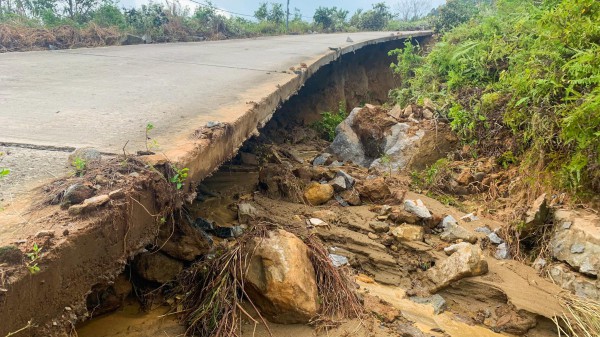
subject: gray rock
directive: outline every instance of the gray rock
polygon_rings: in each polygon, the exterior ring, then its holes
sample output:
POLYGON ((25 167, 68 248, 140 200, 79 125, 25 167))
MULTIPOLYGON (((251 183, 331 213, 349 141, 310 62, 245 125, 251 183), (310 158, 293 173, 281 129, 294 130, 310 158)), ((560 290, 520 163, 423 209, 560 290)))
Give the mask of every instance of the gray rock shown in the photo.
POLYGON ((585 250, 585 245, 580 243, 576 243, 572 245, 570 251, 574 254, 580 254, 584 252, 585 250))
POLYGON ((329 166, 330 167, 338 167, 343 166, 343 163, 336 160, 332 162, 329 166))
POLYGON ((429 304, 433 306, 434 310, 434 314, 437 315, 443 313, 447 308, 447 304, 443 297, 438 294, 428 297, 420 297, 416 296, 408 298, 412 301, 416 303, 423 304, 429 304))
POLYGON ((477 221, 480 219, 472 213, 469 213, 462 217, 461 216, 461 220, 462 220, 466 222, 472 222, 477 221))
POLYGON ((425 136, 425 130, 419 129, 415 134, 410 131, 410 125, 406 123, 399 123, 391 127, 391 133, 385 137, 384 155, 389 159, 389 162, 383 162, 381 158, 376 159, 370 164, 370 168, 373 168, 386 171, 398 171, 406 168, 417 151, 419 142, 425 136))
POLYGON ((457 251, 466 247, 470 246, 470 243, 466 242, 459 242, 461 243, 454 244, 444 248, 444 253, 445 251, 446 255, 451 255, 457 251))
POLYGON ((258 212, 256 208, 252 205, 248 203, 242 203, 238 204, 238 221, 241 223, 246 223, 250 220, 254 219, 257 216, 258 212))
POLYGON ((538 258, 533 262, 532 266, 535 270, 539 272, 540 271, 547 265, 547 263, 546 259, 542 258, 538 258))
POLYGON ((487 235, 487 236, 492 243, 498 245, 503 243, 504 241, 503 239, 498 236, 495 232, 491 232, 491 233, 487 235))
POLYGON ((478 245, 465 245, 459 249, 446 259, 437 264, 432 268, 427 271, 427 275, 434 285, 430 290, 431 293, 434 293, 450 285, 450 284, 463 278, 482 275, 488 272, 488 265, 482 252, 478 245))
POLYGON ((79 204, 85 200, 92 197, 95 192, 91 187, 84 185, 80 183, 77 183, 70 186, 66 189, 61 202, 64 206, 79 204))
POLYGON ((96 149, 89 147, 85 147, 83 148, 79 148, 73 151, 68 157, 69 165, 74 166, 74 162, 78 159, 83 160, 86 165, 97 163, 101 161, 102 157, 101 152, 96 149))
POLYGON ((471 243, 475 243, 477 241, 477 237, 475 235, 465 228, 456 224, 449 224, 441 234, 440 239, 447 242, 453 242, 460 239, 461 240, 466 241, 471 243))
POLYGON ((362 108, 355 108, 343 122, 336 127, 336 136, 330 145, 329 150, 342 160, 346 161, 350 161, 358 165, 368 167, 371 162, 367 157, 363 146, 358 136, 352 128, 355 116, 362 108))
POLYGON ((332 187, 333 186, 335 192, 340 192, 346 190, 347 188, 346 180, 341 176, 336 176, 333 180, 329 181, 329 183, 332 187))
POLYGON ((433 217, 427 208, 420 199, 416 199, 418 200, 405 200, 404 202, 404 206, 405 210, 417 216, 422 219, 429 219, 433 217))
POLYGON ((349 261, 347 257, 340 255, 333 254, 329 254, 329 258, 334 266, 335 267, 340 267, 349 264, 349 261))
POLYGON ((484 233, 486 235, 488 235, 492 233, 491 229, 490 228, 486 226, 481 226, 483 227, 477 227, 475 230, 475 232, 484 233))
POLYGON ((585 277, 578 273, 573 271, 567 266, 561 263, 549 266, 549 274, 552 281, 564 289, 572 292, 581 297, 596 300, 600 300, 600 284, 595 280, 585 277))
POLYGON ((210 121, 206 123, 206 127, 208 128, 212 128, 221 127, 224 125, 222 122, 216 121, 210 121))
POLYGON ((582 211, 559 209, 554 212, 554 223, 561 225, 557 226, 550 243, 551 252, 553 257, 557 260, 565 262, 575 269, 582 273, 593 276, 598 276, 600 269, 600 217, 590 212, 582 211), (565 223, 571 223, 569 227, 562 225, 565 223))
POLYGON ((343 170, 339 170, 336 172, 336 176, 340 176, 344 178, 348 187, 352 187, 354 185, 355 181, 355 179, 343 170))
POLYGON ((449 226, 455 224, 453 225, 457 225, 458 223, 456 219, 452 216, 451 215, 447 215, 447 216, 443 218, 440 224, 440 227, 444 229, 445 229, 449 226))
POLYGON ((324 165, 327 161, 332 155, 328 153, 322 153, 313 160, 313 165, 315 166, 319 166, 324 165))
POLYGON ((379 233, 383 233, 388 232, 390 227, 388 223, 377 221, 375 222, 371 222, 369 225, 369 226, 374 232, 379 233))
POLYGON ((508 249, 508 247, 506 243, 501 243, 496 249, 494 256, 496 259, 501 260, 509 259, 511 258, 510 253, 508 249))
POLYGON ((546 221, 548 217, 549 213, 549 209, 547 205, 546 198, 546 194, 542 194, 537 198, 526 213, 525 220, 526 225, 543 225, 546 221))

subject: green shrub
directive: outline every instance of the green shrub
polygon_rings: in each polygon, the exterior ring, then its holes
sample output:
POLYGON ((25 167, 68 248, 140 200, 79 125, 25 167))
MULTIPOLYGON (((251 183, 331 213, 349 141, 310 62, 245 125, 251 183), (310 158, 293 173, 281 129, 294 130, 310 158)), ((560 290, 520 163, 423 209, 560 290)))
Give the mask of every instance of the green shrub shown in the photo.
POLYGON ((339 102, 338 112, 331 112, 329 111, 321 113, 322 118, 321 121, 316 122, 312 124, 312 127, 324 138, 330 141, 333 141, 335 137, 335 130, 339 124, 343 122, 348 115, 346 111, 344 102, 339 102))

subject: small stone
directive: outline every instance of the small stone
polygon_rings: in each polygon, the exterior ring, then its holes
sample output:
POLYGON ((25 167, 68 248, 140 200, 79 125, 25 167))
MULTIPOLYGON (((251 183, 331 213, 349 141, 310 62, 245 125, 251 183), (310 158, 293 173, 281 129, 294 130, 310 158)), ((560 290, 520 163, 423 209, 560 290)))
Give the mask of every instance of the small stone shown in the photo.
POLYGON ((325 165, 328 160, 332 155, 328 153, 323 153, 315 158, 313 161, 313 165, 316 166, 325 165))
POLYGON ((377 222, 371 222, 369 225, 369 226, 374 232, 379 233, 383 233, 388 232, 390 227, 387 223, 379 221, 375 221, 377 222))
POLYGON ((113 191, 108 194, 108 195, 111 200, 116 200, 121 199, 125 197, 125 193, 122 189, 118 189, 118 190, 113 191))
POLYGON ((416 303, 423 304, 430 304, 433 306, 434 310, 434 314, 437 315, 442 313, 446 310, 447 306, 446 302, 443 297, 438 294, 436 294, 430 297, 417 297, 417 296, 408 298, 412 301, 416 303))
POLYGON ((46 237, 53 238, 55 237, 55 231, 51 230, 44 230, 37 232, 35 235, 36 238, 42 238, 46 237))
POLYGON ((69 231, 68 229, 65 229, 62 234, 64 235, 62 236, 68 236, 70 232, 69 231))
POLYGON ((572 225, 572 222, 565 222, 562 224, 562 228, 565 229, 570 229, 572 225))
POLYGON ((492 233, 491 229, 490 228, 486 226, 481 226, 483 227, 477 227, 475 230, 475 232, 484 233, 482 234, 488 235, 492 233))
POLYGON ((461 249, 470 245, 470 243, 466 242, 459 242, 461 243, 454 244, 444 248, 444 252, 449 256, 461 249))
POLYGON ((88 186, 78 183, 70 186, 66 189, 64 194, 62 198, 62 205, 64 206, 80 204, 80 203, 94 195, 94 189, 88 186))
POLYGON ((350 205, 355 206, 360 206, 362 202, 361 202, 359 194, 356 191, 352 190, 348 190, 341 192, 339 195, 342 199, 350 205))
POLYGON ((136 178, 140 176, 141 175, 137 172, 133 172, 128 175, 131 177, 132 177, 136 178))
POLYGON ((238 204, 238 221, 241 223, 246 223, 251 220, 255 218, 258 214, 258 212, 256 208, 252 205, 248 203, 242 203, 238 204))
POLYGON ((429 219, 433 217, 427 208, 420 199, 415 200, 417 201, 409 200, 405 200, 404 204, 405 210, 417 216, 422 219, 429 219))
POLYGON ((310 225, 315 226, 323 226, 328 224, 324 221, 320 219, 316 218, 311 218, 308 220, 310 225))
POLYGON ((379 236, 371 232, 370 231, 367 235, 370 239, 375 240, 379 239, 379 236))
POLYGON ((338 170, 336 173, 337 176, 339 176, 343 177, 346 181, 348 187, 350 187, 355 184, 355 179, 343 170, 338 170))
POLYGON ((108 185, 110 182, 111 181, 104 176, 102 175, 97 175, 94 180, 96 184, 104 186, 104 185, 108 185))
POLYGON ((472 213, 469 213, 462 217, 461 216, 461 220, 462 220, 466 222, 472 222, 477 221, 480 219, 472 213))
POLYGON ((79 148, 70 154, 68 158, 69 162, 69 165, 74 166, 75 161, 79 159, 83 161, 86 166, 90 164, 99 162, 102 157, 101 152, 96 149, 89 147, 85 147, 83 148, 79 148))
POLYGON ((422 226, 404 224, 394 228, 390 229, 390 234, 395 237, 399 241, 423 241, 424 235, 424 230, 422 226))
POLYGON ((477 241, 477 237, 472 233, 468 230, 463 227, 456 224, 450 224, 444 231, 440 236, 440 239, 447 242, 453 242, 460 239, 461 240, 467 241, 471 243, 475 243, 477 241))
POLYGON ((347 184, 345 179, 341 176, 336 176, 333 180, 329 181, 329 184, 333 187, 335 192, 341 192, 347 189, 347 184))
POLYGON ((336 160, 334 161, 330 164, 327 166, 332 167, 338 167, 343 166, 343 163, 336 160))
POLYGON ((458 224, 457 220, 453 217, 451 215, 447 215, 447 216, 443 218, 441 224, 440 222, 440 227, 444 228, 445 230, 449 225, 454 224, 458 224))
POLYGON ((585 245, 580 243, 576 243, 572 245, 570 249, 571 253, 576 254, 580 254, 584 252, 585 250, 585 245))
POLYGON ((67 306, 68 307, 63 308, 67 311, 72 311, 72 308, 67 306))
POLYGON ((498 245, 503 243, 504 241, 503 239, 498 236, 495 232, 491 232, 491 233, 487 235, 487 236, 492 243, 498 245))
POLYGON ((175 279, 178 274, 183 270, 183 263, 168 256, 160 252, 147 252, 137 255, 134 261, 134 268, 139 275, 146 280, 161 283, 165 283, 175 279))
POLYGON ((210 121, 206 123, 206 127, 209 128, 221 127, 223 124, 222 122, 216 121, 210 121))
POLYGON ((349 264, 349 261, 347 257, 341 255, 333 254, 329 254, 329 258, 334 266, 336 267, 340 267, 349 264))
POLYGON ((498 246, 494 255, 495 258, 499 260, 511 259, 510 258, 510 253, 508 249, 508 247, 506 243, 503 243, 498 246))
POLYGON ((547 263, 546 259, 542 258, 537 258, 534 262, 532 266, 535 270, 539 272, 540 271, 547 265, 547 263))
POLYGON ((428 109, 424 109, 423 112, 423 118, 426 119, 433 119, 434 117, 434 112, 428 109))

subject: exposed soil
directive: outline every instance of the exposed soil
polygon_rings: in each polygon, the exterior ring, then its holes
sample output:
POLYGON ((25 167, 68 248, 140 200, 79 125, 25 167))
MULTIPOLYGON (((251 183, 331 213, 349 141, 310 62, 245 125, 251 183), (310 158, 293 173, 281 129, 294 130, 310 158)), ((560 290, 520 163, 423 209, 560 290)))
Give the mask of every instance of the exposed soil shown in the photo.
MULTIPOLYGON (((449 245, 428 229, 423 242, 411 241, 389 244, 385 242, 384 236, 368 225, 376 220, 387 221, 393 220, 382 209, 400 206, 404 199, 421 199, 432 214, 439 216, 451 215, 458 219, 466 213, 424 195, 406 191, 410 188, 410 179, 405 175, 391 175, 373 172, 349 163, 342 166, 329 167, 312 166, 311 161, 328 146, 309 129, 295 129, 290 135, 296 141, 278 141, 262 136, 245 143, 239 155, 198 187, 198 200, 187 211, 192 218, 210 219, 217 226, 228 227, 239 223, 238 203, 250 203, 258 210, 254 217, 293 231, 301 230, 305 235, 316 234, 330 249, 348 252, 356 283, 368 314, 361 320, 350 320, 326 332, 318 332, 311 326, 268 324, 273 336, 349 336, 484 336, 556 336, 555 328, 550 319, 562 311, 557 299, 560 288, 543 278, 532 268, 513 260, 495 260, 491 249, 485 253, 489 268, 488 274, 458 281, 439 293, 444 298, 447 308, 443 313, 435 313, 432 305, 411 300, 414 296, 429 297, 427 269, 446 258, 443 249, 449 245), (374 203, 369 201, 357 206, 343 207, 335 198, 321 206, 312 206, 303 200, 302 191, 314 177, 326 177, 340 169, 357 178, 357 187, 370 175, 381 175, 391 190, 387 198, 374 203), (307 226, 308 218, 319 218, 327 224, 322 226, 307 226)), ((135 301, 129 300, 128 304, 114 313, 93 320, 78 327, 77 334, 83 337, 120 336, 184 336, 185 328, 180 325, 177 312, 157 302, 149 312, 143 312, 135 301)), ((270 336, 265 328, 246 320, 242 327, 243 336, 270 336)), ((462 223, 471 232, 477 227, 499 228, 503 223, 483 218, 479 221, 462 223)), ((482 235, 479 239, 483 247, 491 248, 482 235)))

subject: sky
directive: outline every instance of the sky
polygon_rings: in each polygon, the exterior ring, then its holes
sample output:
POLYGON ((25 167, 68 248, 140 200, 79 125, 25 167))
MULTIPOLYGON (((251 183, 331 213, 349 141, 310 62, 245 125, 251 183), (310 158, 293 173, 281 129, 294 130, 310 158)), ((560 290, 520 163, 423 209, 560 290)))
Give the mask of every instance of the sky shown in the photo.
MULTIPOLYGON (((290 0, 290 12, 293 16, 293 8, 299 8, 306 21, 313 17, 315 9, 320 6, 327 7, 331 7, 336 6, 350 11, 350 15, 358 9, 370 9, 373 3, 382 2, 386 2, 394 12, 399 0, 331 0, 327 1, 321 0, 290 0)), ((254 12, 258 7, 260 3, 266 1, 258 0, 213 0, 212 4, 218 8, 233 12, 249 15, 253 15, 254 12)), ((138 7, 149 2, 149 0, 119 0, 122 6, 127 8, 132 7, 138 7)), ((430 3, 433 8, 445 3, 445 0, 423 0, 430 3)), ((184 6, 188 6, 195 9, 196 4, 190 0, 178 0, 184 6)), ((278 2, 283 4, 285 9, 286 4, 286 0, 271 0, 270 2, 278 2)), ((205 2, 205 0, 193 0, 197 2, 205 2)), ((166 0, 156 0, 154 2, 163 2, 166 0)))

